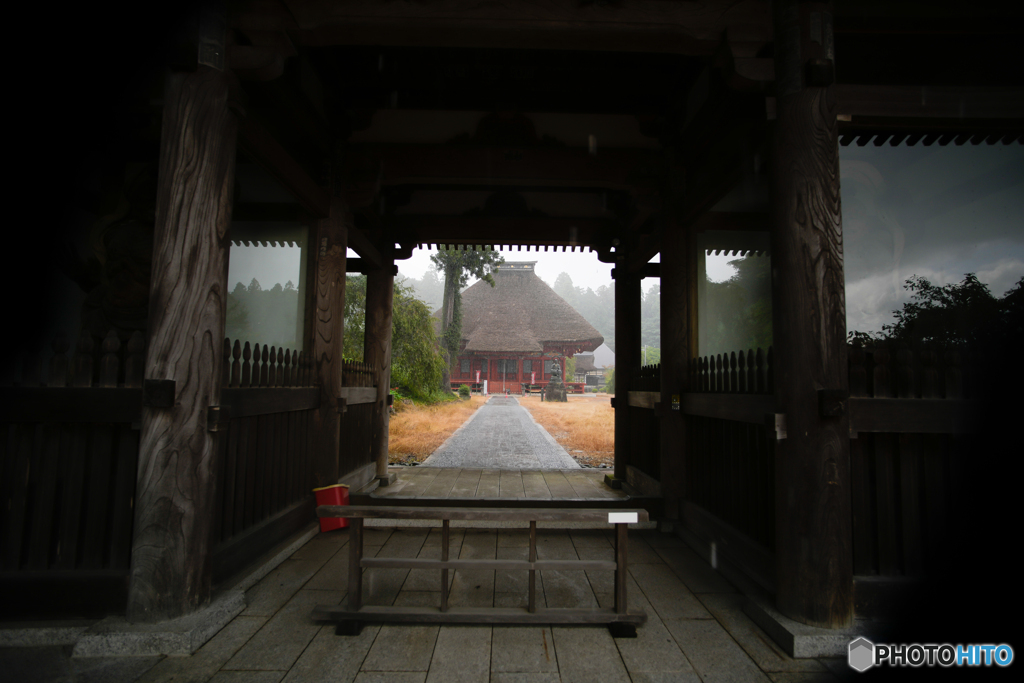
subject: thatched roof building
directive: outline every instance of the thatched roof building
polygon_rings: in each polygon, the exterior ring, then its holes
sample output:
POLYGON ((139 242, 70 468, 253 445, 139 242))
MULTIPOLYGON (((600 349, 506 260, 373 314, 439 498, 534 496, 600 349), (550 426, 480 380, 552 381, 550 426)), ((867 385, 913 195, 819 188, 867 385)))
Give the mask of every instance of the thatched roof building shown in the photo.
POLYGON ((535 262, 507 262, 499 265, 494 274, 495 287, 481 280, 462 293, 463 329, 462 349, 452 375, 453 384, 459 385, 469 379, 476 383, 486 379, 503 382, 505 387, 517 392, 522 384, 544 384, 550 377, 551 363, 556 362, 564 375, 564 358, 577 353, 593 350, 603 342, 603 336, 534 272, 535 262))
POLYGON ((464 351, 480 353, 543 353, 547 346, 574 347, 569 353, 594 349, 604 341, 602 335, 536 274, 534 268, 535 262, 507 262, 497 267, 494 287, 483 281, 478 282, 462 293, 464 351))

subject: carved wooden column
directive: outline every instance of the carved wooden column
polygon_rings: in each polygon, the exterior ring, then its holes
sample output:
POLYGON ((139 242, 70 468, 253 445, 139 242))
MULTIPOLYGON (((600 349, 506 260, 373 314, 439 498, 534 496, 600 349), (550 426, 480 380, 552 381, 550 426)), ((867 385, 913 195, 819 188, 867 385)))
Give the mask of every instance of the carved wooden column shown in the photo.
POLYGON ((615 368, 614 373, 615 404, 614 426, 615 450, 614 475, 616 479, 627 480, 627 466, 630 462, 629 405, 628 392, 633 379, 640 366, 640 329, 641 279, 639 275, 627 272, 624 261, 620 261, 611 273, 615 282, 615 368))
POLYGON ((684 493, 686 447, 685 419, 680 410, 672 410, 672 398, 688 391, 688 363, 692 353, 690 346, 691 322, 690 252, 688 234, 682 227, 671 223, 662 236, 661 263, 661 342, 662 346, 661 365, 661 399, 662 413, 660 423, 661 435, 660 474, 665 516, 669 519, 680 519, 680 509, 684 493))
POLYGON ((772 251, 775 382, 778 407, 786 416, 787 437, 779 442, 776 458, 776 592, 778 609, 789 618, 811 625, 832 628, 849 626, 853 620, 849 442, 846 402, 848 391, 842 234, 833 57, 831 4, 776 0, 774 5, 777 100, 772 181, 772 251))
POLYGON ((233 188, 237 122, 229 107, 229 77, 222 71, 202 64, 195 72, 170 74, 166 83, 161 143, 143 406, 127 618, 134 622, 154 622, 189 614, 209 602, 211 586, 210 537, 214 514, 216 434, 207 428, 208 407, 219 405, 226 303, 228 239, 233 188))
POLYGON ((311 485, 321 487, 336 484, 341 474, 339 468, 341 418, 339 411, 339 398, 342 380, 347 239, 346 211, 340 201, 336 199, 331 202, 330 216, 317 221, 314 233, 317 252, 315 272, 315 315, 313 323, 312 351, 321 392, 320 408, 313 414, 313 430, 311 434, 316 455, 314 463, 314 480, 311 485))
POLYGON ((364 339, 365 361, 373 367, 377 384, 377 398, 373 414, 371 434, 371 457, 376 463, 376 476, 381 486, 387 486, 394 479, 388 475, 388 443, 389 411, 387 403, 390 388, 393 285, 397 270, 390 258, 385 258, 382 267, 367 274, 365 333, 364 339))

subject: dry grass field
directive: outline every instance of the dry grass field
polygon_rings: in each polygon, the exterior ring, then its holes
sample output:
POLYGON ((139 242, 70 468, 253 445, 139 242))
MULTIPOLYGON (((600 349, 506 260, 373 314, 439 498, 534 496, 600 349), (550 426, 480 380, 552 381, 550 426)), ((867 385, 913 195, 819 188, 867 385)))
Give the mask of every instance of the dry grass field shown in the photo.
POLYGON ((519 398, 519 402, 531 413, 535 421, 541 425, 580 463, 595 466, 606 464, 610 466, 614 464, 614 412, 610 405, 610 394, 586 394, 584 395, 569 395, 567 403, 541 402, 537 396, 519 398))
POLYGON ((485 403, 488 397, 472 396, 469 401, 459 401, 429 406, 407 405, 403 404, 395 406, 398 412, 389 419, 389 463, 421 462, 435 450, 479 408, 485 403))

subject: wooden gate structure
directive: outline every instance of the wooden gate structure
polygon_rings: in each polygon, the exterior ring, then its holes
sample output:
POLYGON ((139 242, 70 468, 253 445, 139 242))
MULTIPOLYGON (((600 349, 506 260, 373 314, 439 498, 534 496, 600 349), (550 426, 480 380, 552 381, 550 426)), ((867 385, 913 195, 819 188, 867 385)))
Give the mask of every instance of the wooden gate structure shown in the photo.
POLYGON ((915 358, 887 349, 847 349, 838 149, 840 144, 1019 144, 1024 127, 1024 86, 1013 65, 1022 21, 968 3, 899 5, 751 0, 579 2, 412 2, 241 0, 205 3, 182 23, 153 86, 130 102, 141 115, 117 132, 133 144, 110 145, 106 182, 134 163, 157 169, 147 329, 53 344, 53 360, 36 375, 26 366, 4 395, 0 587, 25 594, 13 617, 117 613, 150 624, 192 613, 209 603, 214 585, 315 516, 309 489, 337 482, 386 484, 391 300, 396 263, 423 247, 591 250, 613 270, 616 303, 615 477, 662 499, 661 515, 697 546, 714 543, 718 554, 773 595, 778 612, 803 624, 832 629, 885 609, 887 590, 927 570, 932 545, 965 500, 956 494, 971 409, 985 399, 966 359, 915 358), (224 343, 231 224, 293 222, 309 228, 301 349, 278 350, 224 343), (697 234, 721 235, 767 233, 772 261, 773 347, 698 358, 697 234), (366 367, 342 367, 345 274, 367 273, 366 367), (662 358, 659 366, 640 368, 641 278, 660 277, 662 358), (241 164, 262 168, 292 199, 284 203, 237 198, 233 181, 241 164), (750 210, 713 210, 726 195, 750 183, 766 185, 770 201, 750 210))

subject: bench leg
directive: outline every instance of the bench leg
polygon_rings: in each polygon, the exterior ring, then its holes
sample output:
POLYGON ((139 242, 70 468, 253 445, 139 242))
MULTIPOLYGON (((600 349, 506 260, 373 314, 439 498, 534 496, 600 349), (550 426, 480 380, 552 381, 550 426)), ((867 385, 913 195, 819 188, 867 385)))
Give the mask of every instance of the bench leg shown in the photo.
POLYGON ((335 632, 337 636, 356 636, 360 635, 363 626, 363 622, 355 621, 342 621, 337 623, 335 632))
POLYGON ((614 607, 616 612, 622 614, 627 613, 627 553, 628 545, 627 532, 628 526, 624 523, 616 523, 616 540, 615 545, 616 559, 615 582, 615 594, 614 607))
POLYGON ((350 525, 348 583, 347 603, 349 611, 357 611, 361 609, 362 568, 361 563, 363 551, 363 518, 351 518, 350 525))
POLYGON ((608 623, 608 629, 612 638, 637 638, 636 626, 634 624, 630 624, 618 622, 608 623))
MULTIPOLYGON (((440 612, 448 612, 448 569, 446 568, 441 570, 441 599, 440 612)), ((447 562, 449 558, 449 520, 446 519, 442 521, 442 561, 447 562)))

